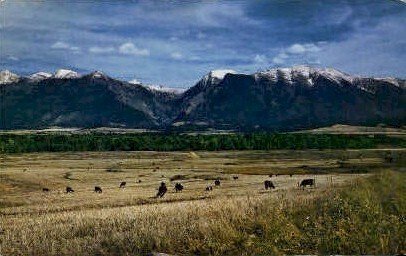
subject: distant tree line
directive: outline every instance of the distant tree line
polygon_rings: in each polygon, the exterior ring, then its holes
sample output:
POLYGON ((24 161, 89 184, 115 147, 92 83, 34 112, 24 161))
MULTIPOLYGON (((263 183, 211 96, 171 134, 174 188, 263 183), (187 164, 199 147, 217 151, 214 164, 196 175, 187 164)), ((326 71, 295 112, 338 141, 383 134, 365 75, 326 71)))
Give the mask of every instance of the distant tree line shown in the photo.
POLYGON ((43 152, 84 151, 186 151, 205 150, 209 151, 224 150, 261 150, 284 149, 348 149, 375 148, 386 145, 398 147, 406 147, 406 140, 403 138, 399 138, 382 135, 368 136, 370 135, 344 135, 322 134, 282 133, 261 133, 239 134, 215 134, 211 135, 170 134, 145 133, 137 134, 108 134, 92 133, 90 134, 31 134, 27 135, 5 134, 0 135, 0 151, 4 153, 43 152))

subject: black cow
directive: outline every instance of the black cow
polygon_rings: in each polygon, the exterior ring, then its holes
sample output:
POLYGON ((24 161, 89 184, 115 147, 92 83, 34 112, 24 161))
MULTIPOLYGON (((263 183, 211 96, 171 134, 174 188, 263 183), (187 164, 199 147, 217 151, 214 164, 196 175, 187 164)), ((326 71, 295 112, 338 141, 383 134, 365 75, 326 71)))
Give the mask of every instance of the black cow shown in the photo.
POLYGON ((98 193, 102 193, 102 188, 98 186, 95 186, 94 191, 94 192, 98 193))
POLYGON ((273 174, 269 174, 269 177, 272 178, 273 176, 273 174))
POLYGON ((184 188, 182 184, 180 183, 176 183, 175 186, 175 191, 177 192, 181 192, 184 188))
POLYGON ((315 186, 315 179, 305 179, 301 181, 299 187, 300 187, 304 189, 306 186, 313 187, 315 186))
POLYGON ((72 193, 75 191, 70 187, 66 187, 66 193, 72 193))
POLYGON ((395 160, 394 159, 391 155, 386 155, 385 158, 385 162, 390 163, 391 163, 395 160))
POLYGON ((139 180, 138 179, 138 183, 141 183, 143 181, 139 180))
POLYGON ((265 181, 264 182, 264 186, 266 190, 269 189, 275 189, 275 187, 273 183, 271 182, 273 181, 267 180, 265 181))
POLYGON ((209 185, 209 186, 206 187, 206 191, 212 191, 213 189, 213 187, 209 185))
POLYGON ((51 191, 47 188, 43 188, 42 191, 44 192, 48 192, 51 191))
POLYGON ((126 182, 121 182, 119 188, 125 188, 126 184, 126 182))
POLYGON ((214 183, 215 183, 215 186, 220 186, 220 184, 221 184, 219 179, 216 179, 214 183))
POLYGON ((233 176, 234 181, 235 180, 239 179, 239 177, 237 176, 233 176))
POLYGON ((158 187, 158 192, 156 196, 157 197, 163 197, 167 191, 167 188, 165 182, 161 182, 161 184, 159 188, 158 187))

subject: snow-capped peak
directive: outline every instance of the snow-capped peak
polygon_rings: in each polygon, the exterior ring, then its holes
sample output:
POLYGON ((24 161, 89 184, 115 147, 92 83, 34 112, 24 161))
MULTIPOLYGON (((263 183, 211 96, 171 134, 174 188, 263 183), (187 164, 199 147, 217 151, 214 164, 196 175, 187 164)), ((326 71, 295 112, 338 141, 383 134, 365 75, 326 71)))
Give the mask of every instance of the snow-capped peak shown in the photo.
POLYGON ((204 84, 210 83, 211 84, 217 84, 221 82, 227 74, 236 74, 236 71, 229 69, 220 69, 218 70, 214 70, 210 71, 207 75, 204 76, 202 80, 204 84))
POLYGON ((35 81, 39 81, 47 79, 52 77, 52 74, 45 72, 38 72, 33 74, 27 77, 30 78, 28 79, 35 81))
POLYGON ((220 69, 218 70, 214 70, 209 73, 209 75, 211 78, 215 78, 219 80, 225 79, 224 78, 226 74, 236 74, 237 72, 233 70, 229 69, 220 69))
POLYGON ((11 83, 18 82, 20 78, 18 75, 13 73, 8 70, 2 70, 4 71, 0 71, 0 84, 7 84, 11 83))
POLYGON ((90 72, 90 76, 93 78, 102 78, 104 79, 108 77, 102 72, 100 71, 95 71, 91 73, 90 72))
POLYGON ((281 80, 287 82, 291 84, 295 81, 302 81, 306 83, 311 86, 314 84, 313 79, 318 76, 322 76, 328 79, 338 83, 342 81, 352 82, 354 78, 351 76, 332 68, 317 68, 301 65, 299 66, 295 66, 288 68, 276 68, 254 74, 256 78, 257 77, 266 77, 275 82, 281 80))
POLYGON ((128 81, 128 83, 133 84, 140 85, 141 83, 139 80, 135 79, 128 81))
POLYGON ((175 93, 177 94, 182 93, 187 89, 180 88, 176 88, 168 87, 160 85, 141 85, 150 90, 151 90, 163 92, 171 93, 175 93))
POLYGON ((393 84, 398 87, 400 86, 399 80, 395 78, 391 77, 382 77, 378 78, 375 78, 375 80, 382 81, 393 84))
POLYGON ((180 88, 176 88, 168 87, 160 85, 156 85, 144 84, 139 81, 140 80, 134 79, 130 81, 128 81, 128 83, 136 85, 139 85, 149 90, 156 91, 171 93, 175 93, 178 94, 182 93, 187 89, 180 88))
POLYGON ((65 79, 78 78, 79 76, 80 75, 76 72, 71 70, 64 69, 60 69, 56 71, 54 77, 60 79, 65 79))
POLYGON ((332 68, 324 68, 326 69, 321 69, 320 68, 319 73, 332 80, 337 82, 341 82, 339 81, 342 80, 349 82, 352 82, 354 78, 354 77, 351 76, 347 74, 332 68))

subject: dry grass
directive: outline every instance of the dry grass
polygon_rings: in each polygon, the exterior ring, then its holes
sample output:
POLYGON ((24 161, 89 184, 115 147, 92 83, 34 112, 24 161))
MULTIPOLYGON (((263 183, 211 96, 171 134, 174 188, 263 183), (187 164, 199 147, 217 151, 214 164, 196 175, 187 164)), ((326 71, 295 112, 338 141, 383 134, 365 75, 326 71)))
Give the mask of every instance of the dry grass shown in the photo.
MULTIPOLYGON (((187 153, 126 152, 42 154, 29 154, 8 156, 1 174, 0 243, 0 254, 9 255, 129 255, 146 254, 152 251, 180 254, 229 255, 292 254, 304 253, 379 254, 398 253, 405 249, 404 237, 406 229, 400 224, 405 214, 405 201, 404 174, 388 172, 365 179, 369 175, 351 174, 340 174, 341 167, 331 168, 329 175, 306 174, 293 176, 281 175, 271 178, 277 186, 277 191, 267 192, 262 189, 262 184, 268 173, 276 169, 291 172, 305 172, 309 170, 299 170, 301 165, 313 166, 331 163, 346 156, 344 160, 362 169, 366 166, 383 167, 383 151, 337 151, 279 152, 221 152, 215 153, 199 152, 197 157, 190 158, 187 153), (162 199, 152 198, 160 181, 165 179, 170 185, 170 178, 177 175, 186 188, 181 194, 171 191, 162 199), (298 190, 296 183, 304 177, 316 177, 316 189, 298 190), (203 189, 214 178, 219 176, 223 178, 221 187, 210 193, 203 189), (70 185, 77 191, 73 194, 66 194, 62 191, 66 185, 70 185), (104 191, 101 195, 92 192, 94 185, 101 185, 104 191), (128 187, 121 191, 118 187, 121 180, 128 181, 128 187), (255 166, 250 173, 238 174, 242 168, 255 166), (40 191, 45 186, 52 190, 49 194, 40 191), (237 181, 232 180, 231 173, 240 175, 237 181), (107 172, 107 168, 117 168, 119 172, 107 172), (364 155, 362 161, 354 158, 360 154, 364 155)), ((403 166, 395 164, 390 167, 397 170, 403 166)))

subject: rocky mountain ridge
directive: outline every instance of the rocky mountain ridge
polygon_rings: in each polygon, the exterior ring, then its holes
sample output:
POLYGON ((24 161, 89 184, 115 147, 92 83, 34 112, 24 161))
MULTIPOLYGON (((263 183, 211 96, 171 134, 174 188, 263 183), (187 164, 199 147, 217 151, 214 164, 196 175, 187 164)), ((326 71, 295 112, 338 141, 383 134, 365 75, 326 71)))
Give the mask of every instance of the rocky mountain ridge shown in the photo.
POLYGON ((109 127, 163 129, 201 129, 260 130, 283 131, 314 128, 336 124, 367 125, 386 124, 396 126, 404 125, 406 118, 405 80, 393 78, 365 78, 352 76, 334 69, 325 69, 302 66, 296 66, 289 68, 279 68, 248 74, 240 74, 232 70, 221 70, 211 71, 193 86, 186 90, 180 91, 157 86, 147 86, 140 83, 131 83, 114 79, 98 71, 85 75, 69 70, 59 70, 53 74, 41 72, 26 77, 17 75, 7 71, 0 71, 0 83, 2 100, 2 112, 1 129, 36 129, 54 126, 65 127, 109 127))

